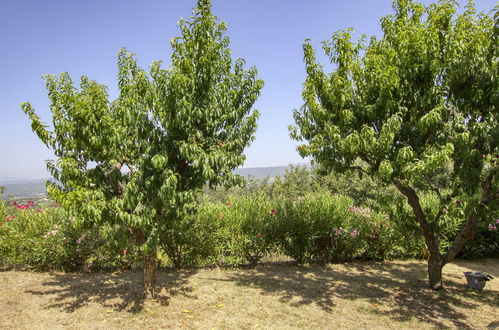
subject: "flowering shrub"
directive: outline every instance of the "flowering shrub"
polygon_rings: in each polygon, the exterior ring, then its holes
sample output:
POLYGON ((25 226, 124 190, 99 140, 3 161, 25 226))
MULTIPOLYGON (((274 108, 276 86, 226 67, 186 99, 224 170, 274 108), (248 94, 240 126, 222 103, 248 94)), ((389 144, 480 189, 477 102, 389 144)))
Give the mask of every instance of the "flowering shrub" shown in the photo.
POLYGON ((81 266, 82 270, 97 270, 106 269, 110 270, 121 269, 135 269, 140 267, 142 260, 141 253, 132 240, 129 233, 125 231, 122 227, 107 224, 100 227, 94 227, 84 230, 81 235, 75 241, 79 255, 84 256, 83 262, 81 266))
POLYGON ((239 265, 247 262, 254 263, 258 262, 267 254, 272 251, 272 225, 276 211, 273 207, 272 201, 262 194, 235 197, 228 203, 207 203, 203 205, 196 216, 196 227, 199 234, 198 241, 205 242, 204 256, 208 257, 204 261, 209 264, 228 265, 239 265))
POLYGON ((36 269, 55 269, 72 270, 76 269, 74 251, 71 247, 71 240, 74 230, 69 226, 65 224, 67 217, 66 213, 60 208, 47 208, 40 212, 41 208, 35 208, 35 202, 29 201, 25 204, 13 203, 12 207, 7 207, 2 203, 3 213, 10 214, 5 217, 5 221, 1 227, 0 236, 0 265, 6 266, 11 265, 21 265, 36 269))
POLYGON ((170 225, 166 231, 162 233, 162 237, 161 246, 166 255, 175 268, 182 268, 195 266, 204 264, 206 259, 212 252, 212 227, 207 224, 207 226, 198 221, 197 215, 182 219, 178 219, 170 225))
MULTIPOLYGON (((178 268, 201 266, 236 266, 247 263, 257 263, 272 252, 287 256, 299 262, 337 262, 355 259, 374 260, 405 256, 424 257, 425 251, 424 242, 412 232, 420 228, 410 226, 412 213, 406 204, 399 202, 380 203, 378 207, 354 205, 353 200, 342 195, 322 192, 290 197, 271 197, 262 193, 232 196, 226 201, 201 203, 190 215, 173 223, 162 235, 161 245, 167 258, 159 258, 166 265, 173 265, 178 268)), ((127 231, 109 224, 100 227, 82 228, 58 205, 43 206, 27 202, 7 205, 0 202, 0 266, 22 265, 29 268, 44 270, 76 270, 131 269, 139 267, 142 261, 140 251, 136 248, 127 231)), ((470 258, 499 255, 499 213, 495 212, 481 220, 473 240, 467 242, 461 256, 470 258)), ((460 213, 470 202, 460 198, 445 215, 448 219, 438 229, 443 249, 451 241, 462 221, 460 213)), ((428 209, 434 209, 434 195, 427 194, 422 197, 422 204, 428 209)))
POLYGON ((353 201, 349 198, 338 194, 320 193, 305 195, 294 200, 288 199, 282 201, 281 207, 283 211, 276 216, 277 221, 273 229, 275 232, 274 241, 283 253, 299 262, 314 261, 322 263, 326 262, 350 260, 354 258, 368 257, 372 259, 384 259, 388 252, 385 242, 387 217, 376 214, 367 208, 360 208, 353 205, 353 201))
POLYGON ((125 257, 116 253, 123 245, 123 239, 106 239, 102 236, 105 231, 105 226, 98 230, 94 228, 78 228, 71 217, 58 205, 38 206, 32 201, 23 204, 14 201, 9 207, 0 201, 0 266, 8 267, 16 265, 31 269, 44 270, 64 270, 68 271, 110 268, 126 268, 131 266, 134 254, 128 253, 125 257))
MULTIPOLYGON (((275 243, 282 251, 286 255, 301 263, 307 261, 328 262, 334 260, 337 256, 334 249, 346 247, 348 242, 354 245, 359 232, 355 225, 351 223, 352 216, 348 208, 352 202, 349 198, 342 196, 333 196, 329 194, 310 194, 295 200, 287 199, 282 201, 281 209, 286 211, 276 215, 275 237, 275 243)), ((352 249, 344 250, 345 254, 351 254, 352 249)))

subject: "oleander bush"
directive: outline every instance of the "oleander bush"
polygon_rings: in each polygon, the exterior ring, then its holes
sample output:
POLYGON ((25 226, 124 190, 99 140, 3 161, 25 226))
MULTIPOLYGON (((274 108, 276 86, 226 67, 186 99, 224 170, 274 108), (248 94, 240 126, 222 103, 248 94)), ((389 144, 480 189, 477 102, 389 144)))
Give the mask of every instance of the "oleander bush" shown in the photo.
POLYGON ((499 212, 496 211, 495 213, 491 213, 488 217, 479 223, 473 239, 466 242, 461 252, 460 256, 469 259, 473 259, 483 257, 499 257, 499 212))
POLYGON ((255 263, 259 261, 265 256, 274 251, 272 238, 275 202, 261 193, 251 195, 232 196, 227 203, 217 202, 203 203, 195 217, 194 226, 197 234, 198 250, 201 258, 200 265, 236 266, 247 263, 255 263))
POLYGON ((377 213, 366 207, 355 206, 352 199, 342 195, 323 193, 309 194, 292 200, 288 199, 283 201, 281 208, 276 213, 277 224, 274 229, 276 244, 284 254, 299 262, 314 261, 321 263, 337 261, 345 261, 360 258, 375 260, 382 260, 390 256, 393 247, 389 244, 393 233, 390 229, 386 215, 377 213))
POLYGON ((330 262, 351 260, 357 258, 369 260, 381 260, 396 256, 395 243, 400 235, 391 228, 387 215, 375 212, 367 208, 355 206, 352 199, 342 195, 327 193, 312 193, 296 198, 268 198, 264 193, 230 196, 227 203, 217 202, 202 203, 196 214, 186 220, 179 221, 178 225, 183 226, 181 235, 170 235, 162 246, 176 267, 199 265, 236 266, 248 263, 253 264, 260 261, 266 256, 276 253, 286 256, 300 262, 330 262))
MULTIPOLYGON (((412 211, 403 197, 389 187, 379 187, 365 196, 360 197, 360 184, 374 185, 361 179, 333 183, 333 178, 325 178, 318 185, 311 184, 312 171, 305 168, 296 168, 274 182, 253 180, 251 189, 245 192, 243 188, 215 192, 216 198, 208 195, 185 217, 172 222, 162 234, 160 262, 164 265, 179 268, 207 266, 237 266, 256 263, 275 255, 292 259, 300 263, 309 262, 323 263, 355 260, 381 260, 397 258, 428 258, 428 252, 415 224, 412 211), (348 195, 337 191, 346 186, 348 195), (286 193, 285 186, 291 187, 286 193), (304 194, 298 193, 302 187, 304 194)), ((108 224, 99 227, 81 228, 67 212, 56 204, 40 205, 30 201, 22 203, 0 203, 0 267, 18 266, 38 270, 110 270, 139 268, 142 262, 141 253, 126 230, 108 224)), ((499 255, 499 214, 490 212, 480 223, 473 239, 465 245, 460 257, 471 258, 499 255)), ((445 210, 445 222, 433 223, 440 238, 441 250, 447 249, 462 221, 462 208, 470 201, 456 198, 455 206, 445 210)), ((434 214, 438 211, 435 195, 429 192, 422 194, 421 202, 424 208, 434 214)), ((338 180, 345 180, 339 175, 338 180)))
POLYGON ((4 266, 15 265, 24 266, 34 269, 47 269, 74 270, 80 268, 81 260, 76 242, 80 234, 71 224, 71 220, 63 209, 56 205, 48 206, 42 208, 31 201, 24 203, 15 203, 11 206, 2 205, 0 233, 0 265, 4 266))
POLYGON ((10 205, 0 202, 0 267, 7 267, 15 266, 35 270, 60 270, 67 271, 105 269, 131 268, 138 263, 137 257, 138 251, 130 250, 130 240, 125 233, 113 231, 106 227, 80 228, 66 211, 57 204, 45 205, 37 205, 32 200, 25 203, 14 203, 10 205))

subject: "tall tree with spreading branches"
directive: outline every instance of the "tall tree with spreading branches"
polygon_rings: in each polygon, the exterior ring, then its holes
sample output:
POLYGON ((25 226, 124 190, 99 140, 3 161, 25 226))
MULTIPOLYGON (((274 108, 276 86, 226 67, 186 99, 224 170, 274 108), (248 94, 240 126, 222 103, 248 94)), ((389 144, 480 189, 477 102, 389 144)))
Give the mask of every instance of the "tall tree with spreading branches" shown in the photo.
POLYGON ((498 208, 499 118, 498 35, 497 27, 498 19, 476 11, 472 1, 468 2, 462 14, 458 14, 458 4, 454 1, 442 1, 427 6, 408 0, 395 0, 394 14, 383 17, 381 21, 383 37, 352 41, 351 29, 335 32, 330 41, 323 42, 323 49, 335 68, 330 74, 325 73, 309 40, 305 41, 303 48, 307 75, 303 90, 304 106, 294 112, 295 126, 290 127, 292 137, 305 143, 297 148, 302 156, 310 156, 323 168, 360 171, 395 186, 406 198, 422 231, 429 254, 428 266, 429 282, 432 289, 442 289, 442 267, 456 256, 467 239, 471 239, 478 222, 487 220, 486 213, 498 208), (442 224, 457 218, 460 224, 450 247, 444 250, 439 244, 440 229, 442 224), (422 192, 433 194, 438 201, 438 210, 426 209, 421 202, 422 192), (435 180, 439 171, 447 170, 446 180, 435 180))
POLYGON ((252 109, 263 85, 255 68, 244 69, 245 62, 241 59, 232 60, 226 23, 220 23, 211 12, 211 1, 199 0, 189 21, 180 20, 181 36, 171 40, 172 52, 170 69, 162 69, 160 61, 152 62, 149 73, 137 66, 135 57, 124 49, 120 51, 118 59, 118 78, 119 96, 111 102, 105 86, 82 76, 79 88, 75 87, 67 72, 57 76, 45 75, 52 111, 52 130, 42 122, 29 103, 22 103, 22 110, 31 118, 33 132, 54 152, 57 160, 48 162, 47 167, 56 181, 48 184, 49 195, 74 214, 78 221, 88 224, 108 223, 126 228, 144 252, 144 296, 154 296, 157 250, 166 230, 176 221, 195 209, 196 194, 207 183, 211 186, 242 184, 243 179, 231 172, 244 163, 243 150, 253 141, 258 111, 252 109))

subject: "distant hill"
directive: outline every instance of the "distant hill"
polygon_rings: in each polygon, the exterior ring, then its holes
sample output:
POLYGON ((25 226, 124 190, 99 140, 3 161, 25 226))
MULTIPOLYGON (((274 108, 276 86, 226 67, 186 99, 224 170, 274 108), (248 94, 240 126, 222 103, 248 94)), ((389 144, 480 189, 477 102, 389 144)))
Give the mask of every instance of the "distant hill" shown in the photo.
MULTIPOLYGON (((0 177, 0 186, 5 186, 4 198, 8 198, 10 196, 23 197, 42 196, 46 194, 45 182, 50 178, 36 179, 25 179, 6 177, 0 177)), ((272 167, 256 167, 240 168, 235 170, 234 173, 243 176, 247 177, 251 176, 260 179, 267 177, 273 178, 275 176, 284 174, 288 166, 276 166, 272 167)))
POLYGON ((274 167, 259 167, 243 168, 239 168, 234 171, 234 173, 243 176, 248 177, 250 176, 261 179, 267 177, 271 177, 269 178, 275 177, 275 176, 284 174, 286 169, 289 167, 287 166, 276 166, 274 167))
POLYGON ((4 186, 5 190, 3 196, 4 198, 8 198, 10 196, 23 197, 44 196, 46 193, 45 183, 49 178, 37 179, 21 179, 9 178, 9 180, 4 180, 0 181, 0 186, 4 186))

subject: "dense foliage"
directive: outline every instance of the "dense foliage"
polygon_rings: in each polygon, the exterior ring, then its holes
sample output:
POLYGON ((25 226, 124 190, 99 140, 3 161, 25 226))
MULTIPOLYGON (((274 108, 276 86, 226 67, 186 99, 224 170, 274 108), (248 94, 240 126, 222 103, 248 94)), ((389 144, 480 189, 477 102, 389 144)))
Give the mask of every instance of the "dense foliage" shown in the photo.
POLYGON ((467 4, 462 14, 457 13, 457 1, 442 1, 427 6, 408 0, 394 1, 395 13, 381 19, 383 38, 371 37, 367 43, 364 38, 357 42, 352 41, 351 29, 333 33, 331 41, 322 43, 324 51, 336 68, 328 75, 317 61, 310 40, 303 45, 307 76, 303 91, 304 106, 293 114, 297 125, 291 128, 293 138, 308 142, 299 147, 301 156, 310 156, 325 169, 356 170, 388 184, 393 184, 406 198, 422 231, 429 254, 429 274, 430 286, 435 289, 442 289, 441 268, 456 256, 467 239, 471 239, 478 224, 490 222, 488 215, 493 214, 499 205, 498 198, 499 117, 498 36, 494 19, 486 14, 476 12, 472 1, 467 4), (440 241, 448 239, 448 226, 458 228, 451 235, 450 243, 444 250, 440 241), (431 193, 431 205, 424 205, 423 195, 431 193))
MULTIPOLYGON (((292 167, 283 175, 271 180, 250 180, 244 189, 239 187, 210 191, 202 197, 196 213, 186 215, 161 237, 159 260, 161 265, 179 268, 211 266, 227 267, 276 260, 291 260, 316 263, 339 262, 357 259, 368 260, 381 260, 397 258, 428 258, 428 251, 416 225, 411 208, 393 187, 381 187, 367 177, 349 177, 339 174, 324 176, 303 166, 292 167)), ((0 204, 0 266, 7 267, 17 266, 40 270, 72 270, 128 269, 141 267, 141 252, 135 245, 130 232, 109 224, 84 228, 78 225, 78 221, 56 204, 36 205, 31 202, 0 204)), ((467 242, 460 256, 468 258, 499 256, 499 214, 490 214, 487 221, 479 226, 473 240, 467 242)), ((447 223, 440 242, 443 250, 448 247, 460 225, 459 214, 447 223)), ((430 193, 422 196, 422 204, 429 208, 438 208, 438 200, 430 193)))
POLYGON ((140 264, 139 251, 134 245, 129 235, 118 228, 113 228, 109 225, 87 228, 83 228, 77 225, 75 219, 57 204, 39 205, 31 201, 24 203, 15 203, 8 206, 1 202, 0 206, 0 267, 19 267, 37 270, 57 270, 70 271, 81 270, 124 269, 133 268, 140 264))

